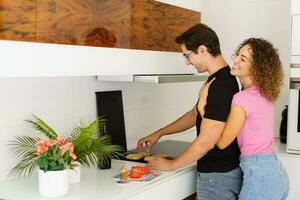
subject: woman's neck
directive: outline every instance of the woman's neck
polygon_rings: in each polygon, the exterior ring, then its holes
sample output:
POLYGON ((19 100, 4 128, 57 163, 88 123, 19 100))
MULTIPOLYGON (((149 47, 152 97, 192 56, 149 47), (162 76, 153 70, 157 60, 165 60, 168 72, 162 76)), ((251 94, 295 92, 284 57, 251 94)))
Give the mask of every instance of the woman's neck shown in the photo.
POLYGON ((244 78, 240 77, 240 81, 243 88, 246 89, 254 85, 254 83, 250 77, 248 76, 246 77, 242 77, 244 78))

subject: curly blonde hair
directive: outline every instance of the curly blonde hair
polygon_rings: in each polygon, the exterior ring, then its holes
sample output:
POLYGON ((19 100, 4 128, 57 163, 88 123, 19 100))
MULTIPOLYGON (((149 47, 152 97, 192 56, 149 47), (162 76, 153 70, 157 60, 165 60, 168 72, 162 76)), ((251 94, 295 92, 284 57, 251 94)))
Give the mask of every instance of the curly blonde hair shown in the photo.
POLYGON ((250 69, 251 77, 255 84, 258 88, 262 96, 263 96, 272 102, 275 102, 278 97, 280 93, 281 87, 283 84, 283 79, 284 75, 282 65, 278 54, 276 50, 271 43, 264 39, 260 38, 250 38, 243 41, 239 46, 236 51, 236 53, 244 46, 248 44, 251 48, 252 52, 252 58, 251 63, 252 65, 250 69))

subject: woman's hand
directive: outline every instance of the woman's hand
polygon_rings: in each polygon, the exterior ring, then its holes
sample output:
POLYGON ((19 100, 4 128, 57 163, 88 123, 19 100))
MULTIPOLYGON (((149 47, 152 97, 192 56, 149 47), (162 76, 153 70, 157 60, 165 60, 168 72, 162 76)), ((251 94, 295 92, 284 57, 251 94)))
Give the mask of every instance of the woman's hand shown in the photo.
POLYGON ((199 92, 199 100, 197 108, 201 116, 202 117, 203 117, 205 113, 205 109, 204 108, 207 102, 208 91, 211 84, 215 79, 214 77, 212 80, 208 82, 204 82, 199 92))

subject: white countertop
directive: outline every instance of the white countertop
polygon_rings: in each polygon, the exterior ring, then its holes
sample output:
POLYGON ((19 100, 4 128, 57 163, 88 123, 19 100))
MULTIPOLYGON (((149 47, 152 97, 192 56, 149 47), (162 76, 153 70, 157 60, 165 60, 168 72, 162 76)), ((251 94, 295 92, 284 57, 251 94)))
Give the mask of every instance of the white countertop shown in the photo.
MULTIPOLYGON (((152 194, 153 188, 161 188, 166 186, 173 188, 172 181, 177 180, 182 180, 179 178, 189 174, 184 180, 184 184, 180 183, 175 184, 178 189, 189 182, 196 183, 188 180, 195 176, 196 168, 195 164, 172 172, 162 172, 162 175, 149 182, 133 182, 123 185, 117 184, 113 177, 115 175, 119 173, 121 167, 125 165, 127 169, 130 169, 132 165, 143 165, 142 163, 128 162, 128 161, 112 160, 112 168, 108 170, 101 170, 97 168, 83 168, 80 183, 70 185, 68 194, 59 200, 89 200, 97 199, 112 200, 135 199, 143 194, 152 194)), ((38 188, 38 179, 36 174, 28 178, 10 181, 0 183, 0 199, 7 199, 12 200, 16 199, 29 200, 42 200, 47 199, 39 195, 38 188)), ((275 139, 274 146, 276 152, 281 156, 296 157, 300 157, 300 155, 290 154, 286 152, 286 145, 279 142, 279 139, 275 139)), ((192 141, 195 134, 187 133, 188 138, 183 135, 179 135, 177 139, 182 141, 182 137, 187 139, 184 141, 192 141)), ((156 189, 155 193, 159 193, 156 189)), ((193 193, 195 191, 188 191, 193 193)), ((194 186, 188 186, 193 188, 194 186)), ((176 188, 174 192, 176 193, 176 188)))
MULTIPOLYGON (((133 181, 124 185, 117 184, 113 177, 120 172, 121 167, 125 165, 127 169, 130 169, 132 165, 144 165, 140 163, 116 160, 112 160, 112 168, 107 170, 101 170, 97 168, 82 168, 81 181, 82 182, 69 185, 69 191, 67 195, 57 199, 66 200, 92 200, 96 199, 113 200, 129 199, 150 189, 173 179, 186 173, 197 170, 194 164, 181 169, 171 172, 163 172, 163 174, 156 178, 148 182, 137 182, 133 181)), ((39 195, 38 188, 38 179, 36 174, 30 177, 25 179, 10 181, 0 183, 0 199, 7 199, 11 200, 15 199, 26 200, 42 200, 47 199, 39 195)))

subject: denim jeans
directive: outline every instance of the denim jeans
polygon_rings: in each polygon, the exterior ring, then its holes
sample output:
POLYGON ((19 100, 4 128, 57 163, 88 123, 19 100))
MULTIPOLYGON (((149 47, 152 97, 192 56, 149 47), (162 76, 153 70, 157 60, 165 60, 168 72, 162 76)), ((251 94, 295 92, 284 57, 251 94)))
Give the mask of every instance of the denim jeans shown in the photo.
POLYGON ((214 172, 212 173, 202 173, 198 172, 197 181, 197 199, 200 200, 234 200, 238 199, 238 196, 241 188, 242 182, 242 172, 240 168, 239 167, 229 172, 219 173, 214 172))
POLYGON ((243 186, 240 195, 240 200, 285 200, 287 197, 289 189, 289 182, 288 177, 284 168, 277 156, 273 153, 267 154, 257 154, 240 158, 240 165, 244 174, 243 186))

